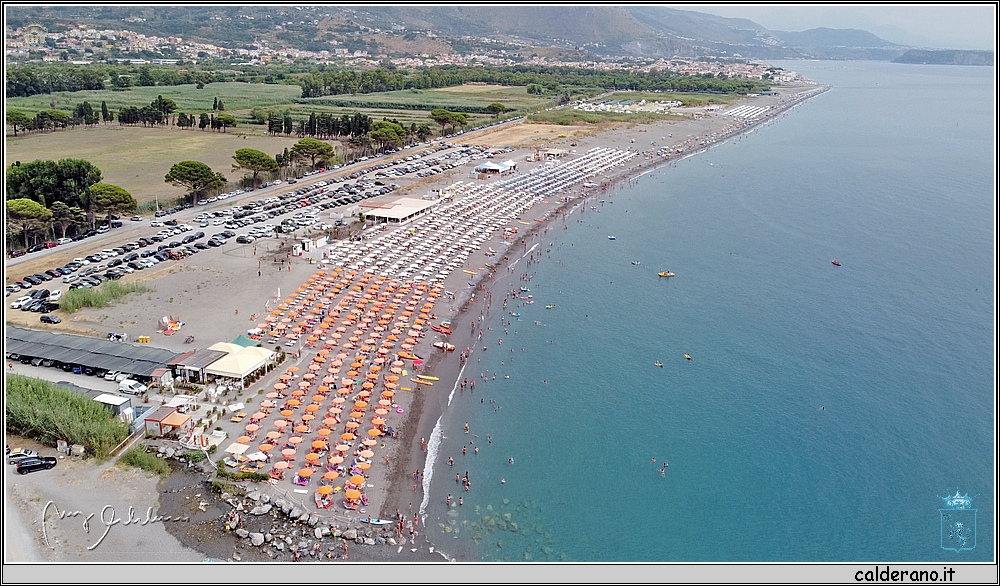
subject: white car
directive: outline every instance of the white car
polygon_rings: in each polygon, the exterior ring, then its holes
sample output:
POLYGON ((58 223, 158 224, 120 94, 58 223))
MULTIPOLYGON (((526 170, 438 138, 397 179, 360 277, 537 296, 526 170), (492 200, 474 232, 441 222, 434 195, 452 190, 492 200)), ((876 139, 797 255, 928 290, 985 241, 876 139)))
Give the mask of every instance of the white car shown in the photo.
POLYGON ((54 302, 59 301, 62 295, 62 290, 55 290, 50 293, 49 300, 50 302, 54 302))
POLYGON ((144 394, 147 390, 146 386, 134 380, 127 378, 119 382, 119 392, 140 396, 144 394))
POLYGON ((72 239, 68 238, 61 238, 57 240, 58 245, 63 245, 68 244, 72 242, 72 239))
POLYGON ((163 222, 156 220, 151 220, 150 222, 150 226, 153 227, 160 227, 164 226, 163 222))
POLYGON ((25 295, 20 297, 13 302, 12 301, 11 308, 14 309, 20 309, 21 306, 30 301, 34 301, 34 297, 29 296, 25 295))
POLYGON ((105 374, 104 379, 110 381, 114 381, 116 378, 120 373, 117 371, 111 370, 113 371, 109 371, 105 374))

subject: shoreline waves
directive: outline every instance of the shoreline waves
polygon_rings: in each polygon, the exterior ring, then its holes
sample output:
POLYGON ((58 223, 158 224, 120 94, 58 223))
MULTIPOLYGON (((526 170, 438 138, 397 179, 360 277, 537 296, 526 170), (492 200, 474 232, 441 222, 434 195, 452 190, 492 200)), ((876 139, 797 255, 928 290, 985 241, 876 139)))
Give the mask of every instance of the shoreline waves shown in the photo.
MULTIPOLYGON (((565 197, 560 201, 539 201, 543 207, 533 206, 521 216, 510 221, 530 224, 507 248, 507 253, 521 246, 525 251, 503 267, 509 271, 539 246, 537 241, 529 249, 528 242, 541 236, 548 227, 551 219, 565 219, 578 209, 626 184, 630 185, 642 177, 663 167, 702 153, 731 139, 751 132, 776 120, 807 99, 829 91, 829 86, 818 86, 797 94, 791 99, 776 106, 766 115, 754 120, 740 123, 731 123, 703 140, 688 139, 680 152, 661 148, 654 153, 644 153, 636 164, 629 164, 604 178, 596 190, 581 189, 576 197, 565 197), (545 221, 532 222, 533 218, 545 221)), ((439 452, 443 433, 443 420, 461 380, 467 362, 441 361, 426 364, 423 372, 433 372, 443 382, 453 383, 446 395, 438 389, 432 389, 418 407, 413 405, 406 424, 416 419, 419 433, 414 433, 407 470, 421 469, 423 473, 419 509, 427 544, 444 557, 461 561, 474 561, 465 557, 468 552, 460 551, 448 555, 428 535, 429 529, 426 525, 427 509, 430 501, 435 468, 440 465, 439 452), (421 449, 417 437, 428 438, 426 453, 421 449)), ((452 342, 458 348, 467 347, 476 353, 474 334, 465 329, 474 318, 473 292, 488 293, 501 277, 494 270, 477 274, 472 288, 455 303, 450 318, 453 331, 460 335, 452 337, 452 342)), ((413 504, 413 494, 407 487, 406 475, 401 478, 396 474, 381 512, 385 516, 413 504)), ((581 147, 607 144, 607 134, 631 135, 627 130, 617 130, 610 133, 602 133, 581 141, 581 147)), ((495 237, 483 243, 497 245, 495 237)), ((506 251, 498 248, 498 255, 506 251)), ((445 357, 435 353, 436 359, 445 357)), ((488 311, 484 308, 484 318, 488 311)))

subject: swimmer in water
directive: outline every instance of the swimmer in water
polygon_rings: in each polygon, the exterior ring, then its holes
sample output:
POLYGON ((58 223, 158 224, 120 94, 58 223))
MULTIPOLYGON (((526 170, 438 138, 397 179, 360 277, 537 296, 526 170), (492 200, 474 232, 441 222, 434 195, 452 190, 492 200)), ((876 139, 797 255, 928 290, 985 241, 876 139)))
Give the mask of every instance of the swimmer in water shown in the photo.
POLYGON ((824 409, 825 411, 825 406, 821 406, 819 410, 823 411, 824 409))

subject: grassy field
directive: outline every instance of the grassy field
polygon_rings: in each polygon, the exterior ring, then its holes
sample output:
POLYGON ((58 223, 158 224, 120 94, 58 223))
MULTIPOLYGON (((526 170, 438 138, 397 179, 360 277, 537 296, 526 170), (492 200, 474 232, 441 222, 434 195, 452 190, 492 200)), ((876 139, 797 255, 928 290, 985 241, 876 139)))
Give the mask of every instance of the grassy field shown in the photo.
POLYGON ((684 107, 696 107, 711 104, 731 104, 744 98, 744 96, 729 94, 715 94, 680 92, 615 92, 605 99, 609 100, 632 101, 640 101, 644 99, 648 101, 681 101, 684 107))
POLYGON ((339 102, 348 102, 362 106, 370 103, 374 108, 381 104, 398 104, 429 105, 436 108, 463 107, 485 107, 494 102, 500 103, 510 109, 523 113, 550 106, 552 99, 526 93, 526 88, 522 86, 503 86, 467 84, 462 86, 421 90, 406 90, 365 94, 329 96, 317 98, 310 98, 298 100, 302 104, 310 103, 335 105, 339 102))
MULTIPOLYGON (((250 130, 242 125, 223 133, 193 129, 128 127, 98 125, 94 128, 83 128, 6 138, 7 160, 27 162, 38 159, 78 158, 88 160, 102 170, 103 180, 128 190, 139 203, 153 201, 155 197, 171 199, 184 196, 184 189, 163 182, 172 164, 186 160, 202 161, 231 180, 238 180, 243 173, 232 171, 232 156, 238 148, 251 148, 260 150, 272 156, 295 144, 297 137, 273 137, 265 135, 240 135, 240 130, 250 130)), ((262 132, 257 126, 254 132, 262 132)))
POLYGON ((60 92, 24 97, 7 98, 7 107, 20 109, 33 113, 53 107, 70 112, 77 104, 87 101, 98 111, 102 101, 106 101, 110 110, 115 113, 123 106, 146 106, 159 95, 175 101, 180 112, 198 114, 211 111, 214 98, 222 99, 227 111, 248 109, 258 106, 271 106, 290 103, 301 95, 301 89, 296 85, 250 84, 237 82, 211 83, 199 91, 195 85, 139 87, 129 88, 125 91, 101 90, 70 92, 60 92))

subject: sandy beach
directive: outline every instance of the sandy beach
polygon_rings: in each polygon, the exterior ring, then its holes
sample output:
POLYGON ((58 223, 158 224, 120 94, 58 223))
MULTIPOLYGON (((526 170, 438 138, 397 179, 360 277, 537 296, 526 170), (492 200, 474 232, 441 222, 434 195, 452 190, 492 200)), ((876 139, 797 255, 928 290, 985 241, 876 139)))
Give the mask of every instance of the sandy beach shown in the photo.
MULTIPOLYGON (((445 410, 451 394, 462 378, 475 378, 463 372, 462 350, 469 350, 469 360, 482 348, 475 325, 484 311, 497 311, 504 291, 492 291, 494 270, 502 276, 524 272, 524 259, 552 224, 570 208, 603 196, 616 185, 656 167, 669 164, 778 118, 794 105, 826 88, 805 85, 779 89, 779 95, 748 98, 750 104, 770 107, 766 115, 745 123, 700 109, 699 116, 646 125, 619 124, 603 131, 522 123, 458 139, 462 142, 516 147, 508 156, 519 163, 517 178, 547 171, 544 163, 523 162, 540 146, 571 150, 559 164, 572 161, 594 149, 611 149, 632 156, 627 161, 591 178, 592 189, 577 183, 557 194, 529 196, 531 205, 502 223, 519 229, 514 240, 502 230, 492 231, 460 257, 462 266, 451 271, 438 288, 397 285, 346 267, 339 274, 335 263, 322 264, 331 251, 319 248, 294 258, 283 255, 282 240, 273 238, 195 255, 157 270, 148 270, 124 278, 145 280, 154 291, 133 296, 109 308, 84 310, 64 321, 65 330, 103 335, 110 331, 152 336, 152 344, 181 352, 232 340, 262 322, 280 299, 289 298, 312 280, 345 278, 353 285, 382 287, 370 295, 384 295, 387 303, 401 290, 418 308, 425 302, 433 303, 423 327, 450 320, 452 334, 446 337, 422 328, 411 351, 426 359, 416 369, 408 359, 391 401, 394 409, 384 418, 399 433, 397 438, 377 437, 364 485, 369 504, 364 511, 345 511, 339 504, 318 512, 313 502, 314 482, 298 493, 288 480, 260 487, 274 498, 286 499, 342 528, 358 528, 364 516, 395 520, 398 510, 409 524, 427 500, 429 454, 434 455, 434 427, 445 410), (156 320, 169 314, 185 322, 178 334, 169 338, 156 333, 156 320), (431 384, 410 384, 413 372, 438 378, 431 384), (444 353, 430 344, 444 338, 458 349, 444 353), (184 345, 184 336, 195 336, 194 345, 184 345), (489 306, 490 293, 497 295, 496 305, 489 306), (416 469, 425 474, 415 482, 416 469)), ((418 522, 415 537, 406 547, 369 547, 352 550, 351 561, 437 561, 469 559, 464 551, 430 552, 434 546, 418 522)), ((486 211, 476 207, 479 194, 505 193, 487 188, 503 179, 476 180, 468 176, 471 165, 432 178, 404 183, 402 192, 413 198, 462 180, 472 217, 487 218, 486 211)), ((290 359, 238 396, 252 411, 290 366, 306 373, 326 340, 313 347, 285 347, 290 359), (302 349, 299 359, 290 353, 302 349)), ((398 234, 407 244, 434 243, 435 235, 418 233, 435 217, 433 213, 401 228, 366 230, 366 240, 378 243, 398 234)), ((171 530, 184 546, 161 554, 164 560, 186 561, 199 556, 181 533, 171 530)), ((231 436, 223 448, 243 432, 245 422, 233 424, 226 417, 215 423, 231 436)), ((330 310, 352 290, 346 286, 329 300, 330 310)), ((136 494, 155 495, 155 490, 135 480, 136 494)), ((29 319, 35 314, 15 313, 10 323, 29 319)), ((387 363, 402 348, 395 344, 386 355, 387 363)), ((382 391, 385 380, 381 372, 374 392, 382 391)), ((374 253, 380 257, 390 252, 388 244, 374 253)), ((369 408, 359 430, 368 430, 369 408)), ((339 339, 330 357, 345 348, 339 339)), ((336 320, 347 317, 347 303, 336 320)), ((273 558, 277 561, 290 561, 286 555, 273 558)), ((377 199, 398 198, 397 192, 377 199)), ((376 362, 363 360, 365 368, 376 362)), ((273 414, 262 425, 271 425, 273 414)), ((119 552, 135 551, 124 546, 119 552)))

